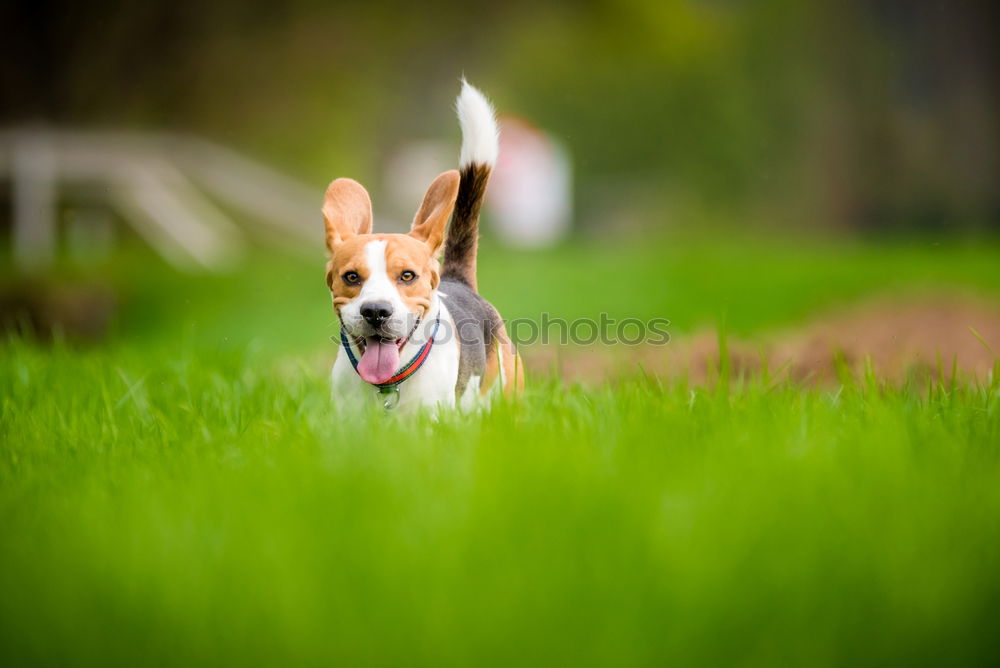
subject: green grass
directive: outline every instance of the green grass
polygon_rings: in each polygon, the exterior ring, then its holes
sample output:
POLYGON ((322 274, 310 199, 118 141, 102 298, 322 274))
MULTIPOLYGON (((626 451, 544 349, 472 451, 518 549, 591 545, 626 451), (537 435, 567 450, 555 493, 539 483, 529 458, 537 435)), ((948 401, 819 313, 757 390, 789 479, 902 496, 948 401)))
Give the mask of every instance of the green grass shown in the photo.
MULTIPOLYGON (((553 251, 519 251, 500 248, 488 239, 481 244, 479 271, 481 291, 508 318, 539 318, 542 313, 561 318, 596 317, 603 312, 614 318, 669 318, 674 332, 680 335, 724 320, 730 334, 745 335, 800 319, 824 307, 871 294, 954 289, 1000 298, 1000 242, 922 243, 867 245, 837 241, 802 243, 735 238, 724 242, 665 238, 627 243, 605 240, 573 243, 553 251)), ((325 282, 323 251, 308 256, 278 253, 253 256, 238 273, 191 277, 172 273, 147 252, 130 253, 100 267, 63 267, 60 278, 68 284, 97 282, 117 289, 123 306, 114 331, 114 344, 175 352, 182 349, 259 351, 267 355, 325 352, 332 358, 331 336, 338 333, 325 282)))
MULTIPOLYGON (((885 389, 871 378, 837 389, 766 388, 753 381, 696 389, 640 376, 612 387, 584 388, 536 378, 524 398, 482 415, 410 420, 341 414, 329 399, 325 367, 333 353, 321 271, 292 258, 273 258, 235 276, 178 277, 161 268, 131 274, 127 263, 107 269, 106 280, 129 285, 113 341, 90 349, 9 340, 0 346, 0 663, 7 665, 281 664, 562 665, 791 665, 995 663, 1000 649, 995 631, 1000 584, 1000 383, 885 389)), ((617 291, 592 278, 596 261, 606 249, 574 247, 549 255, 484 254, 482 289, 512 315, 592 313, 604 308, 664 312, 682 331, 723 312, 731 329, 745 332, 795 320, 811 306, 902 285, 948 282, 996 295, 995 249, 804 249, 794 256, 761 252, 610 249, 624 263, 617 291), (668 288, 639 290, 662 273, 668 288)))

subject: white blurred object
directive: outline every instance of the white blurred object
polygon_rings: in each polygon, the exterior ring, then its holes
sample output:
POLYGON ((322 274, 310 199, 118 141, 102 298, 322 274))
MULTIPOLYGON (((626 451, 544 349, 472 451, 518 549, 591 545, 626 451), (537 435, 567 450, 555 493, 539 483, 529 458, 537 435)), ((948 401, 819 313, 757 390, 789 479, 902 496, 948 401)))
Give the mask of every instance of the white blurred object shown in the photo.
POLYGON ((572 210, 572 176, 569 156, 562 144, 525 120, 507 117, 500 119, 500 154, 488 188, 486 203, 493 215, 496 231, 503 240, 512 245, 524 247, 542 247, 554 244, 569 233, 572 210))
MULTIPOLYGON (((309 187, 229 149, 198 138, 163 134, 104 133, 37 128, 0 130, 0 178, 12 181, 13 205, 13 254, 16 265, 24 272, 42 271, 52 264, 58 244, 57 204, 61 188, 86 188, 95 193, 167 261, 183 270, 225 270, 238 260, 247 244, 247 232, 256 231, 282 243, 301 245, 319 243, 322 237, 316 193, 309 187), (237 223, 214 202, 218 201, 245 215, 237 223)), ((78 229, 70 233, 79 238, 87 233, 78 229)), ((87 225, 86 218, 72 224, 87 225)))
MULTIPOLYGON (((572 177, 570 159, 562 144, 526 121, 509 117, 500 119, 500 154, 488 185, 485 205, 490 215, 486 222, 491 223, 501 241, 512 246, 525 247, 545 247, 562 239, 570 231, 572 200, 572 177)), ((433 140, 406 142, 392 154, 385 166, 384 181, 391 221, 406 221, 404 225, 396 225, 399 232, 409 228, 408 220, 421 200, 428 185, 442 172, 457 167, 454 152, 450 144, 433 140)))
POLYGON ((447 170, 456 168, 455 160, 452 149, 444 142, 432 140, 408 142, 397 149, 390 157, 384 169, 384 191, 388 198, 388 215, 391 220, 380 220, 376 214, 376 230, 385 231, 394 227, 399 232, 408 231, 411 219, 418 207, 428 186, 441 173, 447 170))

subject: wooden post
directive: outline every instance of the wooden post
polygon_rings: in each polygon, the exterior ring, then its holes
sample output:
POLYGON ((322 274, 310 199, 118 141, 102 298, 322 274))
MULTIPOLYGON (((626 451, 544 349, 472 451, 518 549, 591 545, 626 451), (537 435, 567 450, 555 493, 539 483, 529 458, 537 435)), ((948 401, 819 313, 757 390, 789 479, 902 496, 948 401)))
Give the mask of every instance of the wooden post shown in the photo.
POLYGON ((11 165, 13 200, 13 251, 15 264, 22 271, 32 273, 44 270, 50 266, 54 260, 56 244, 56 165, 50 145, 42 133, 26 132, 15 139, 10 156, 11 165))

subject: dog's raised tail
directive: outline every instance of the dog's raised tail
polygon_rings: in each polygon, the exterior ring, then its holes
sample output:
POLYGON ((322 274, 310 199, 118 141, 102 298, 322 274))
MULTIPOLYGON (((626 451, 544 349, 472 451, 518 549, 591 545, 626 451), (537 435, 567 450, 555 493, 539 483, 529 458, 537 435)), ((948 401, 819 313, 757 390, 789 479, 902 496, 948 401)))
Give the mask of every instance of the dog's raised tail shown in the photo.
POLYGON ((442 276, 463 282, 473 290, 477 290, 476 267, 479 215, 489 176, 498 156, 499 144, 499 135, 493 107, 481 92, 463 79, 461 91, 456 101, 456 109, 462 132, 462 144, 460 158, 461 180, 454 210, 446 239, 442 276))

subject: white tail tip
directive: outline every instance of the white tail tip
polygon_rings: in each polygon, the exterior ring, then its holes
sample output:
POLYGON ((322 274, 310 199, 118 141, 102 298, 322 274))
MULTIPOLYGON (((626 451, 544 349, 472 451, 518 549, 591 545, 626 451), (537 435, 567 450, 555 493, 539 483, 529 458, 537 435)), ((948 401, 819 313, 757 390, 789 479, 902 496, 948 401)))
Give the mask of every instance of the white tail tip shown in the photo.
POLYGON ((463 168, 471 164, 479 164, 494 165, 497 159, 499 147, 499 133, 492 105, 480 91, 471 85, 463 77, 461 91, 456 101, 456 109, 463 137, 459 164, 463 168))

